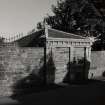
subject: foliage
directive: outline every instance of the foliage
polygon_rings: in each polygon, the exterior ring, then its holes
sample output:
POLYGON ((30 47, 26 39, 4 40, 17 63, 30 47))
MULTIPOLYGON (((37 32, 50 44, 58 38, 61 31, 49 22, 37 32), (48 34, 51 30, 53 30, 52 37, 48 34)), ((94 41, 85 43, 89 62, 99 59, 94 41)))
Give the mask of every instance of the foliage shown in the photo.
MULTIPOLYGON (((96 34, 97 32, 97 34, 103 30, 99 30, 95 27, 97 27, 101 24, 99 19, 96 18, 100 16, 99 15, 95 9, 93 9, 94 7, 90 1, 86 0, 85 1, 83 0, 77 0, 79 1, 75 0, 60 0, 57 2, 57 6, 52 5, 52 10, 54 14, 54 16, 50 16, 48 15, 45 19, 46 22, 53 28, 68 32, 76 33, 82 35, 86 35, 86 36, 90 35, 90 32, 93 36, 94 32, 96 34), (96 21, 92 22, 90 22, 90 19, 96 19, 96 21), (99 22, 96 22, 97 21, 99 22)), ((102 19, 101 20, 102 22, 102 19)))
MULTIPOLYGON (((46 23, 52 27, 52 28, 76 34, 87 37, 89 37, 93 36, 98 38, 100 42, 100 45, 98 46, 104 46, 105 40, 105 22, 104 15, 98 7, 97 7, 95 2, 91 0, 58 0, 57 3, 57 5, 52 5, 52 11, 54 15, 52 16, 48 14, 47 15, 44 19, 43 22, 39 22, 37 25, 37 28, 40 29, 44 28, 46 23), (100 36, 100 37, 97 36, 101 35, 100 36)), ((97 50, 97 45, 96 48, 97 50)), ((103 6, 102 8, 104 8, 103 6)), ((102 2, 101 3, 102 5, 102 2)))
POLYGON ((4 38, 0 37, 0 44, 3 44, 4 42, 4 38))
POLYGON ((98 51, 105 50, 105 42, 101 40, 98 40, 94 42, 92 46, 92 51, 98 51))
POLYGON ((39 30, 44 28, 44 23, 42 22, 38 22, 37 25, 37 29, 39 30))
POLYGON ((103 77, 105 77, 105 70, 102 74, 103 77))

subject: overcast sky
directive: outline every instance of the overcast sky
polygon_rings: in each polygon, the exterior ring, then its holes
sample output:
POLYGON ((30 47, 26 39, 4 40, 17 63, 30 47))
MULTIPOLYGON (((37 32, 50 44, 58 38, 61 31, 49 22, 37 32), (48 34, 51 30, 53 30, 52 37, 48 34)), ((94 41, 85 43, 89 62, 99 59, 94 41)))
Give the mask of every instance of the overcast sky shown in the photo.
MULTIPOLYGON (((42 20, 47 13, 50 13, 51 15, 51 6, 52 4, 56 4, 56 1, 58 0, 0 0, 0 34, 1 32, 4 33, 10 33, 11 35, 18 32, 26 32, 36 27, 36 23, 42 20)), ((7 35, 8 37, 8 34, 7 35)))

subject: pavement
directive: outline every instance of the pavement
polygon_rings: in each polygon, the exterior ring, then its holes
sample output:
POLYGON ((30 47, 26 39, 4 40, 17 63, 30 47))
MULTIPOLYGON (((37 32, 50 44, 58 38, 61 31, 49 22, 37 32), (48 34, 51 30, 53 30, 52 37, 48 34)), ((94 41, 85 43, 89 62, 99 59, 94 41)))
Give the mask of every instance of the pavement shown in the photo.
POLYGON ((13 98, 8 97, 4 96, 6 97, 1 96, 0 99, 0 105, 19 105, 20 104, 19 101, 15 100, 11 99, 13 98))
MULTIPOLYGON (((77 85, 64 85, 64 87, 53 89, 38 92, 29 94, 26 94, 21 96, 21 95, 15 99, 14 99, 10 97, 0 97, 0 105, 50 105, 48 104, 53 105, 105 105, 105 83, 91 83, 93 84, 77 85)), ((63 85, 62 83, 61 85, 63 85)))

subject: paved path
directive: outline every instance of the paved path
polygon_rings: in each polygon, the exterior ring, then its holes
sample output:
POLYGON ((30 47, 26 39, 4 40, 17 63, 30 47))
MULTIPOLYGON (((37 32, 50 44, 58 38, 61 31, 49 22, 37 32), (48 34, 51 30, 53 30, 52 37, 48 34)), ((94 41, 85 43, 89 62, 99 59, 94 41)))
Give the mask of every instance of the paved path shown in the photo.
POLYGON ((29 95, 21 96, 18 98, 18 102, 17 100, 14 100, 9 97, 0 97, 0 105, 50 105, 48 104, 53 105, 105 105, 105 87, 104 87, 105 85, 97 84, 93 85, 93 84, 89 85, 79 85, 65 86, 65 87, 52 90, 42 91, 44 92, 34 93, 29 95))
POLYGON ((18 105, 20 103, 18 101, 14 100, 9 97, 0 97, 0 105, 18 105))

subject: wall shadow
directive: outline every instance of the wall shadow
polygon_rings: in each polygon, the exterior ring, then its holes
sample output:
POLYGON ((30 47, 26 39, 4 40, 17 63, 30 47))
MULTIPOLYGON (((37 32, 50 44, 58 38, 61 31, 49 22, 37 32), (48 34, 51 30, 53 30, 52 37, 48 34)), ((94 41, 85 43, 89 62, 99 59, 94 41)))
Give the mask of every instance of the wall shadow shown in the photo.
POLYGON ((10 97, 14 98, 19 97, 17 96, 33 93, 43 91, 48 91, 46 90, 56 88, 60 87, 54 84, 55 78, 55 67, 53 59, 52 55, 51 57, 50 55, 47 61, 45 66, 43 63, 42 67, 40 67, 38 71, 39 71, 37 75, 35 72, 36 69, 35 69, 27 76, 15 82, 12 88, 13 92, 13 95, 10 97), (45 73, 46 71, 46 75, 45 73), (46 84, 45 82, 46 80, 46 84))
POLYGON ((90 67, 90 62, 83 57, 82 59, 75 60, 75 58, 72 62, 68 62, 67 65, 67 73, 63 81, 65 83, 85 83, 88 79, 88 75, 90 67))

